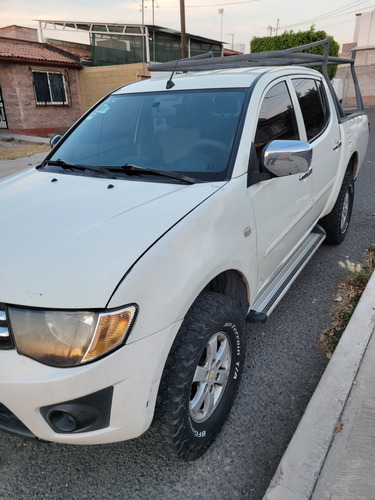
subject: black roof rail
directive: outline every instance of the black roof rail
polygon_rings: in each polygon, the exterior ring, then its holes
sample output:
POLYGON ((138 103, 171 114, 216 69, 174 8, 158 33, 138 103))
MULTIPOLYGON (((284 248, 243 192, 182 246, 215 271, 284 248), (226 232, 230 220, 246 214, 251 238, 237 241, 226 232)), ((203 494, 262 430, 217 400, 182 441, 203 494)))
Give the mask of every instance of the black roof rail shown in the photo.
POLYGON ((212 53, 204 54, 198 56, 161 63, 153 63, 148 66, 149 71, 171 71, 174 69, 181 71, 203 71, 216 69, 245 67, 262 66, 287 65, 295 64, 313 66, 319 66, 339 64, 351 64, 355 60, 351 58, 341 58, 329 56, 329 48, 330 38, 328 37, 324 40, 301 46, 282 50, 244 54, 220 57, 212 57, 212 53), (321 45, 325 46, 323 55, 307 53, 302 51, 321 45))
MULTIPOLYGON (((352 52, 353 58, 342 58, 329 55, 330 38, 328 37, 323 40, 300 46, 281 50, 236 55, 220 57, 212 57, 212 52, 188 58, 175 60, 162 63, 151 63, 148 67, 149 72, 190 72, 249 67, 270 66, 297 65, 308 67, 322 67, 322 73, 326 80, 332 95, 336 96, 328 74, 327 67, 331 65, 350 64, 356 95, 358 111, 363 111, 363 103, 354 67, 355 57, 355 53, 352 52), (303 52, 301 51, 323 45, 324 49, 322 55, 303 52)), ((340 104, 337 101, 337 109, 340 116, 345 116, 340 104)))

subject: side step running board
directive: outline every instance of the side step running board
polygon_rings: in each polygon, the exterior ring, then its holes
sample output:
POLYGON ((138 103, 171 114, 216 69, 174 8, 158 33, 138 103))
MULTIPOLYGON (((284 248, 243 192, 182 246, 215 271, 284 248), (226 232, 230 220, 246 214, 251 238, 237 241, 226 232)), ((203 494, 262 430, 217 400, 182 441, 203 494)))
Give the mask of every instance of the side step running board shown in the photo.
POLYGON ((246 320, 250 322, 260 323, 265 321, 288 290, 297 277, 324 240, 326 236, 324 229, 320 226, 316 225, 310 234, 298 248, 294 252, 291 256, 281 267, 266 287, 255 300, 253 307, 248 314, 246 320))

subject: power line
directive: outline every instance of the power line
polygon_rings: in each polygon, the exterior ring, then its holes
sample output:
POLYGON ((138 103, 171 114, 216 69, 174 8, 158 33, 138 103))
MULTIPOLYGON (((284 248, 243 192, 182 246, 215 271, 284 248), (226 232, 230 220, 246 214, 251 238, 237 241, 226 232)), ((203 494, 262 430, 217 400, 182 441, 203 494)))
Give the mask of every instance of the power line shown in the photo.
POLYGON ((339 15, 355 13, 358 9, 363 3, 367 3, 373 0, 366 0, 359 2, 353 2, 333 11, 328 12, 319 16, 295 23, 288 25, 283 26, 282 29, 293 28, 293 27, 316 22, 321 22, 323 21, 339 15), (353 9, 354 5, 356 7, 353 9))
POLYGON ((356 0, 358 1, 352 2, 342 7, 326 13, 319 16, 317 16, 312 20, 316 20, 316 21, 324 19, 330 17, 335 16, 351 9, 355 6, 357 9, 361 4, 365 3, 369 3, 367 2, 371 0, 364 0, 360 1, 356 0))
MULTIPOLYGON (((239 1, 220 3, 215 4, 199 5, 185 5, 185 8, 206 8, 217 7, 230 6, 238 4, 243 4, 256 2, 262 0, 242 0, 244 1, 239 1)), ((165 4, 164 3, 163 8, 179 8, 179 6, 177 5, 171 5, 165 4)))

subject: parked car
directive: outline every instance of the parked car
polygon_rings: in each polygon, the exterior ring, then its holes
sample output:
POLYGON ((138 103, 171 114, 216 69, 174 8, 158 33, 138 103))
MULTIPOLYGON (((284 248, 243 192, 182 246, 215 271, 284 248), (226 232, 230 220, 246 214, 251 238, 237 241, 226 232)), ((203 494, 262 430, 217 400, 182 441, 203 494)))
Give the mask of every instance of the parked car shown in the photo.
MULTIPOLYGON (((256 53, 242 58, 194 59, 149 68, 168 73, 118 89, 91 109, 54 147, 41 164, 0 181, 0 210, 3 215, 0 269, 0 428, 19 435, 70 444, 99 444, 136 438, 148 429, 154 418, 165 449, 186 460, 193 460, 203 454, 218 435, 230 411, 244 366, 247 322, 265 321, 324 239, 336 245, 346 238, 353 204, 354 183, 365 155, 369 135, 368 122, 356 83, 358 110, 346 116, 325 73, 329 58, 322 61, 324 74, 300 65, 275 65, 275 57, 258 65, 256 53)), ((291 59, 291 51, 279 52, 278 60, 291 59)))

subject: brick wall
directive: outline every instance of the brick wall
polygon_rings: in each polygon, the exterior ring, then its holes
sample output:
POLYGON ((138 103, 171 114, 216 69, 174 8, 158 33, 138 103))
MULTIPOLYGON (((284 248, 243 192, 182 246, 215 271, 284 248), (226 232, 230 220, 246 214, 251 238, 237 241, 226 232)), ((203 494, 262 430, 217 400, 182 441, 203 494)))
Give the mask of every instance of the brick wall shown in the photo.
MULTIPOLYGON (((122 86, 139 80, 143 72, 143 63, 95 67, 85 67, 79 74, 81 90, 82 103, 83 111, 86 111, 99 100, 106 95, 116 89, 122 86)), ((149 72, 145 71, 146 75, 149 76, 149 72)))
POLYGON ((38 42, 38 31, 33 28, 24 27, 15 25, 11 25, 6 27, 0 28, 0 36, 3 37, 13 38, 15 39, 33 41, 38 42))
POLYGON ((78 69, 67 69, 45 66, 16 64, 0 62, 0 83, 9 130, 17 132, 30 133, 52 133, 69 128, 82 114, 78 69), (34 92, 31 70, 44 71, 59 71, 64 73, 69 83, 67 90, 69 104, 65 106, 55 105, 37 105, 34 92))

